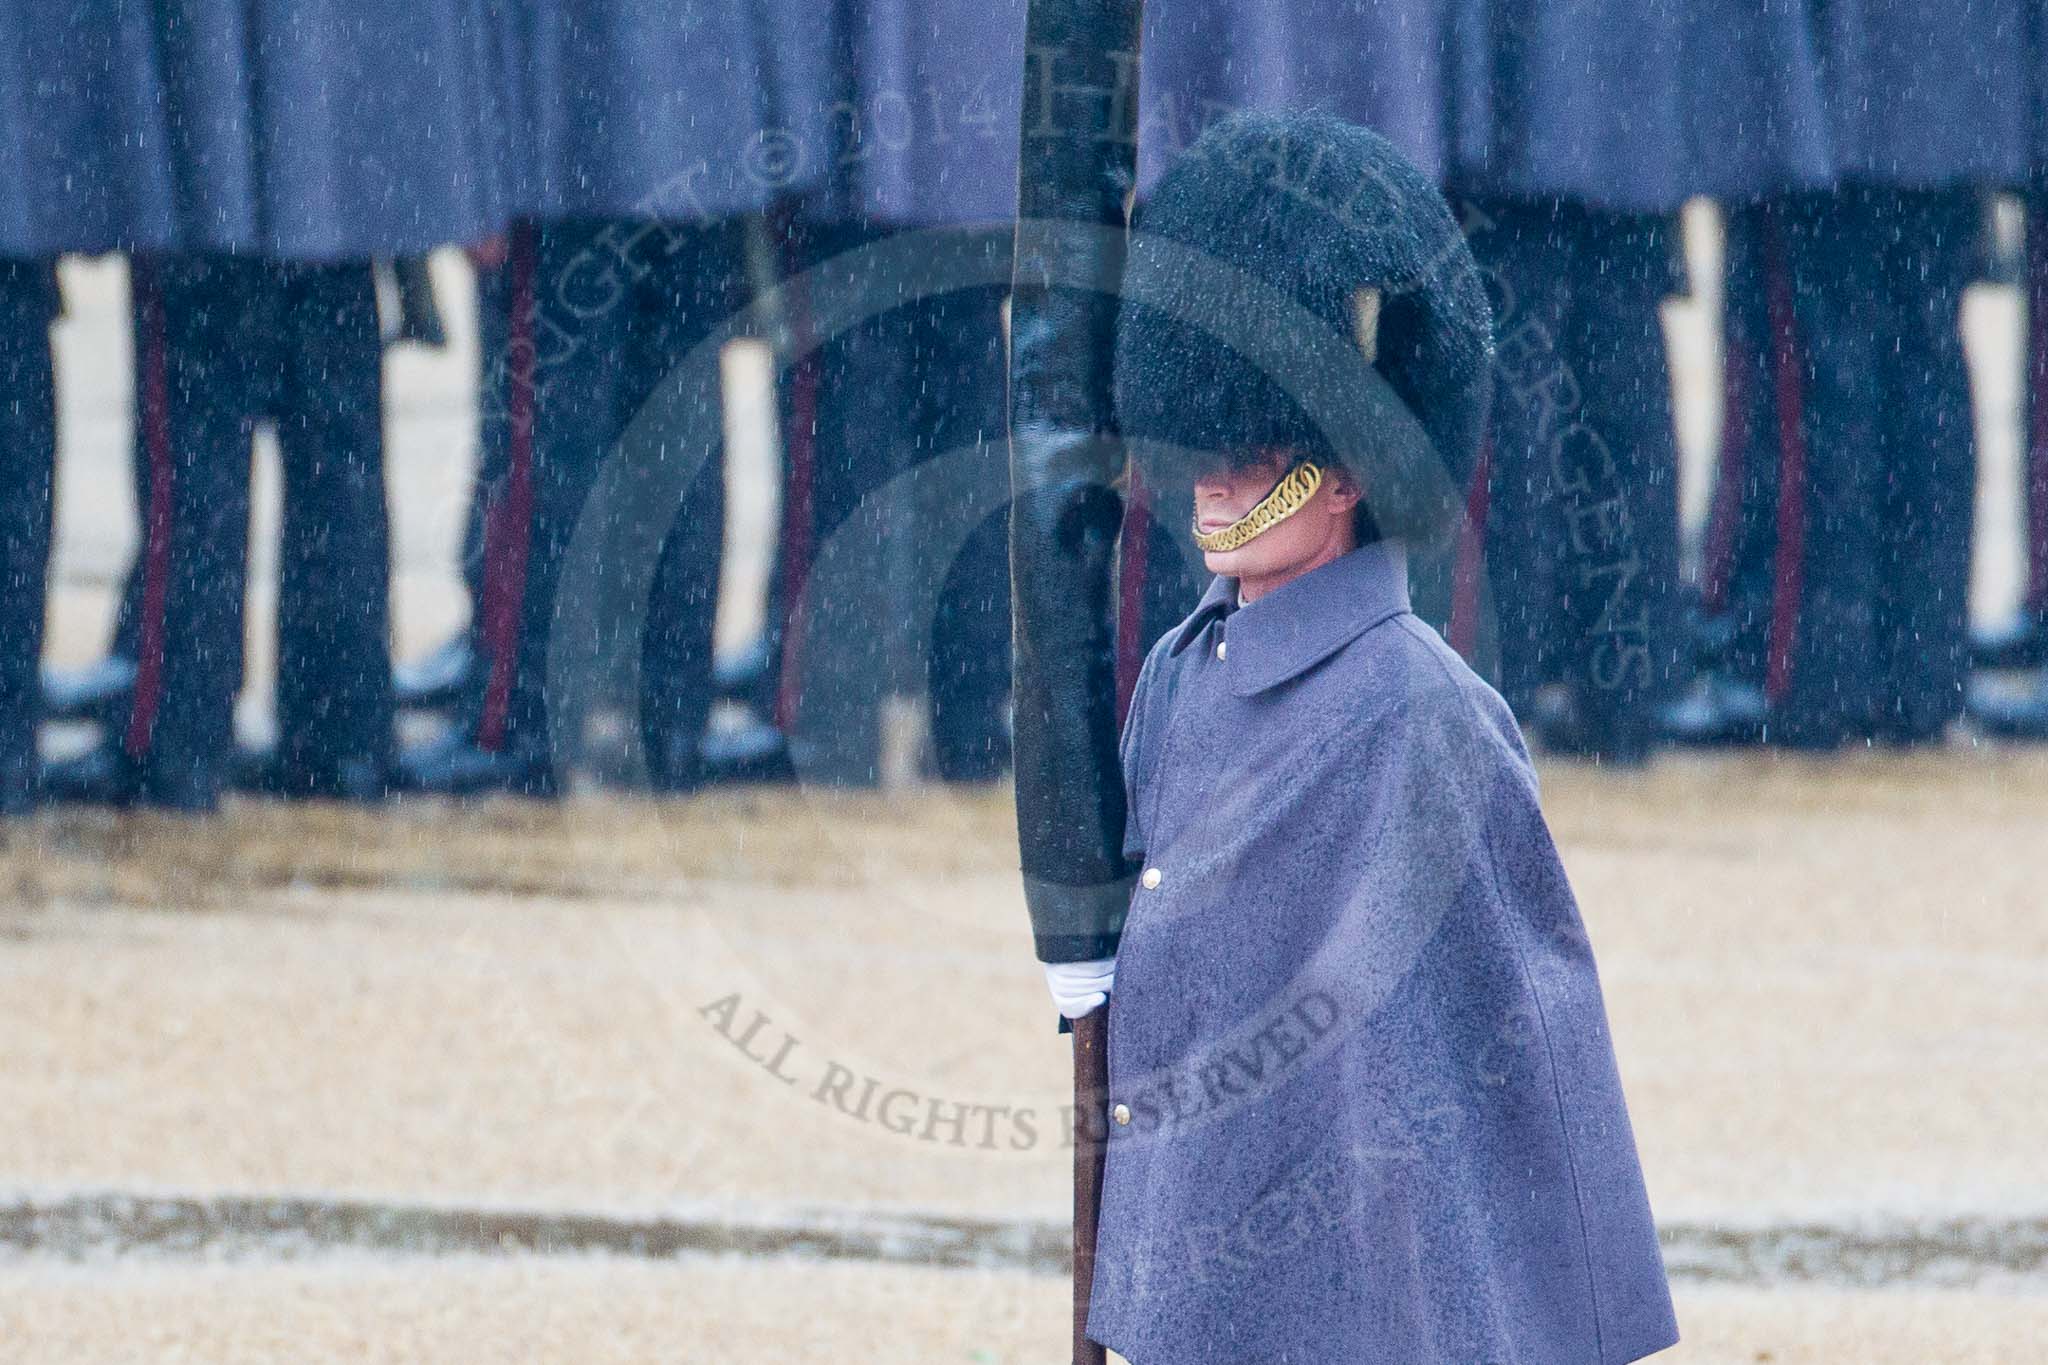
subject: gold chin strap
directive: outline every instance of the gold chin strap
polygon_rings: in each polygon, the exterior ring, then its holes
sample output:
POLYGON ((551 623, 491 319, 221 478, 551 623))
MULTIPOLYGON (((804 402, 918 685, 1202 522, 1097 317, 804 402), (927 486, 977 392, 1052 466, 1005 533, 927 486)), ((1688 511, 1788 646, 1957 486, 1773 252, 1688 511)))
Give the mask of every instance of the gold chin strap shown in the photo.
POLYGON ((1213 532, 1204 533, 1199 528, 1199 517, 1193 535, 1196 545, 1207 554, 1239 548, 1291 516, 1307 503, 1322 481, 1322 472, 1315 462, 1304 460, 1283 476, 1263 498, 1238 520, 1213 532))

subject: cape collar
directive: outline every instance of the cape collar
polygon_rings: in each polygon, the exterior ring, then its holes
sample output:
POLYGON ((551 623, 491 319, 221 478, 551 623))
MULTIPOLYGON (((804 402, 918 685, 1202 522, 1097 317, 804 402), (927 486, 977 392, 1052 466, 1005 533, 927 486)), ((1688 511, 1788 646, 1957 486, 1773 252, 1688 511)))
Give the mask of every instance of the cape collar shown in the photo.
POLYGON ((1385 540, 1362 546, 1291 581, 1242 608, 1237 607, 1238 579, 1215 576, 1194 611, 1178 628, 1168 653, 1180 654, 1213 619, 1229 618, 1230 649, 1224 662, 1233 694, 1246 697, 1299 675, 1375 625, 1410 609, 1405 545, 1385 540))

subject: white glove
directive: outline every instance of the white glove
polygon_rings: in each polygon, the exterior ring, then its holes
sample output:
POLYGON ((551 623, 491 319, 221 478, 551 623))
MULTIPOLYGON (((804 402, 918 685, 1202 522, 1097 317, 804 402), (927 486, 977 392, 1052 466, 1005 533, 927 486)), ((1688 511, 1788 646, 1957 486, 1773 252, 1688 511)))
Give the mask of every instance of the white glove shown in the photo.
POLYGON ((1050 993, 1060 1013, 1070 1020, 1082 1017, 1104 1003, 1112 987, 1116 958, 1112 956, 1090 961, 1043 964, 1050 993))

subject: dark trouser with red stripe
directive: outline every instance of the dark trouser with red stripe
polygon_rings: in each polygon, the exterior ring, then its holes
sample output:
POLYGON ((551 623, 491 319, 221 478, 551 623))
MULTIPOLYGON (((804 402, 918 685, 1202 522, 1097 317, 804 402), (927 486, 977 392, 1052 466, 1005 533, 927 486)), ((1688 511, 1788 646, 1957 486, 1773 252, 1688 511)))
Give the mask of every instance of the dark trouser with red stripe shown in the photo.
POLYGON ((34 771, 39 700, 39 666, 44 627, 46 580, 50 546, 56 426, 49 329, 59 302, 51 261, 0 258, 0 797, 26 794, 34 771))
POLYGON ((1604 212, 1560 201, 1484 201, 1472 246, 1494 289, 1499 356, 1488 461, 1486 564, 1495 612, 1503 695, 1524 713, 1540 687, 1560 683, 1569 688, 1587 733, 1598 748, 1647 744, 1658 706, 1674 686, 1678 649, 1675 614, 1678 547, 1675 434, 1659 303, 1680 284, 1674 270, 1675 222, 1665 217, 1604 212))
POLYGON ((513 273, 509 261, 476 268, 478 348, 482 360, 480 376, 478 465, 463 533, 461 577, 472 606, 471 635, 480 630, 482 598, 488 587, 488 534, 490 509, 502 494, 507 476, 510 445, 510 346, 513 273))
MULTIPOLYGON (((604 461, 635 415, 674 367, 747 301, 742 224, 736 220, 692 224, 593 219, 516 226, 505 276, 507 339, 499 374, 504 397, 502 416, 486 408, 486 427, 503 422, 504 473, 487 489, 482 580, 477 609, 486 677, 475 739, 485 749, 539 754, 550 750, 546 681, 558 589, 566 554, 604 461)), ((711 449, 678 509, 653 509, 672 520, 653 571, 641 659, 640 723, 654 775, 694 758, 711 700, 711 644, 723 541, 724 465, 722 448, 711 449)))
POLYGON ((122 742, 150 791, 204 801, 216 795, 232 740, 232 704, 242 682, 252 423, 264 415, 276 420, 283 474, 277 691, 280 756, 289 779, 315 786, 333 779, 343 763, 388 761, 392 724, 389 661, 389 547, 382 446, 381 345, 370 264, 301 265, 214 254, 141 258, 135 262, 140 420, 148 474, 137 610, 137 687, 122 742))
MULTIPOLYGON (((889 695, 929 685, 940 771, 960 779, 992 775, 1008 757, 1000 707, 1008 687, 1008 599, 999 288, 975 288, 904 302, 895 279, 871 278, 859 252, 890 234, 885 224, 797 218, 786 240, 787 268, 803 280, 790 292, 799 353, 786 382, 789 486, 779 568, 788 612, 778 718, 789 733, 800 777, 814 781, 867 786, 880 778, 882 704, 889 695), (873 312, 828 335, 820 333, 812 308, 843 297, 873 312), (927 605, 913 601, 913 589, 928 582, 937 589, 927 605)), ((993 250, 995 235, 961 229, 963 244, 985 234, 993 250)))
POLYGON ((1854 187, 1839 192, 1802 194, 1729 210, 1729 413, 1720 504, 1709 536, 1706 593, 1731 615, 1731 670, 1762 685, 1773 710, 1772 733, 1787 743, 1825 745, 1860 737, 1930 739, 1961 711, 1967 655, 1966 622, 1975 461, 1969 386, 1957 320, 1981 225, 1974 191, 1920 192, 1854 187))
MULTIPOLYGON (((937 770, 947 780, 981 780, 1003 772, 1010 758, 1004 716, 1011 681, 1005 354, 1001 326, 1002 284, 950 290, 890 307, 835 336, 825 337, 791 377, 791 444, 793 485, 802 488, 806 514, 785 538, 785 571, 807 618, 792 625, 791 687, 803 700, 791 709, 801 776, 862 784, 878 776, 880 704, 891 690, 927 689, 937 770), (886 578, 856 594, 801 592, 815 556, 868 556, 886 578), (922 648, 921 668, 904 663, 922 648)), ((1202 587, 1186 569, 1188 496, 1167 510, 1178 532, 1157 527, 1141 507, 1122 567, 1134 650, 1160 635, 1191 608, 1202 587)), ((862 283, 857 250, 887 233, 875 225, 802 223, 793 240, 796 270, 823 266, 821 284, 862 283)), ((958 249, 991 251, 999 268, 1010 252, 1010 230, 962 227, 946 236, 958 249)))

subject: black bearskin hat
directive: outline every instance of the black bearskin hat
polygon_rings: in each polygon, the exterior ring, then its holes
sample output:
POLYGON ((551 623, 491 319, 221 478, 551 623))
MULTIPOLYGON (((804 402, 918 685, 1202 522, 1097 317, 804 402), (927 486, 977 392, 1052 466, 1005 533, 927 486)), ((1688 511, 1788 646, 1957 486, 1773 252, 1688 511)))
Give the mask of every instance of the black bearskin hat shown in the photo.
POLYGON ((1114 383, 1118 423, 1140 468, 1154 481, 1184 485, 1209 468, 1254 466, 1261 447, 1288 447, 1309 458, 1344 464, 1361 477, 1371 517, 1383 535, 1429 541, 1453 524, 1474 466, 1491 389, 1492 313, 1476 263, 1438 187, 1384 138, 1333 117, 1310 113, 1252 113, 1230 116, 1209 128, 1168 171, 1135 215, 1118 322, 1114 383))

